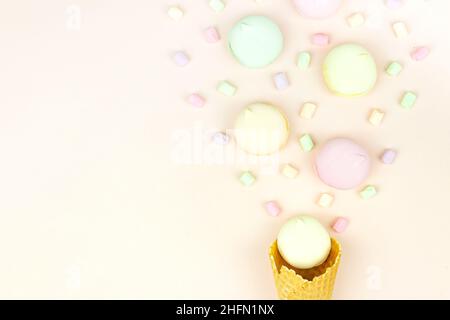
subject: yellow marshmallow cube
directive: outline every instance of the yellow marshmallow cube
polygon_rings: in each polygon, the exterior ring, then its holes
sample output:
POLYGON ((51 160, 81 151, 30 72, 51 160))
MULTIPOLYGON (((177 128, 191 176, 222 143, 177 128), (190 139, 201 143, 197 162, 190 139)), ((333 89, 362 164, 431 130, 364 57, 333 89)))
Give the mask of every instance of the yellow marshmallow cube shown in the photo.
POLYGON ((303 105, 300 112, 300 117, 304 119, 311 119, 313 118, 316 111, 317 107, 315 104, 308 102, 304 104, 303 105))
POLYGON ((392 27, 394 32, 397 38, 405 38, 409 33, 408 29, 405 23, 401 22, 397 22, 392 25, 392 27))
POLYGON ((322 193, 319 198, 317 204, 322 207, 327 208, 331 206, 334 200, 334 196, 328 193, 322 193))
POLYGON ((373 109, 369 117, 369 121, 372 125, 377 126, 378 126, 382 123, 385 113, 378 109, 373 109))
POLYGON ((363 14, 358 12, 352 14, 348 17, 347 18, 347 22, 349 26, 353 28, 356 27, 362 26, 365 22, 365 19, 363 14))
POLYGON ((169 6, 167 13, 169 17, 176 21, 178 21, 182 19, 184 15, 184 13, 182 9, 180 7, 176 6, 171 6, 170 8, 169 6))
POLYGON ((299 170, 293 166, 289 164, 285 164, 287 165, 284 165, 281 171, 281 172, 285 177, 293 179, 294 178, 298 176, 299 170))

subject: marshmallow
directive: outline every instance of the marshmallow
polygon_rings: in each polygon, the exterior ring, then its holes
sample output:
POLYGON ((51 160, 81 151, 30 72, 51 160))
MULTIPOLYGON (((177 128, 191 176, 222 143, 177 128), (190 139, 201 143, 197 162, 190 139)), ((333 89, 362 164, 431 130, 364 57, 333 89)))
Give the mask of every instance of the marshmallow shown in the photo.
POLYGON ((215 43, 219 41, 220 39, 220 35, 218 31, 215 27, 209 27, 204 31, 204 35, 205 39, 208 43, 215 43))
POLYGON ((304 70, 308 68, 309 68, 311 61, 311 55, 310 53, 305 51, 306 52, 300 52, 298 55, 297 61, 297 65, 300 69, 304 70))
POLYGON ((401 100, 400 104, 402 108, 407 109, 411 109, 415 104, 417 99, 417 95, 415 93, 408 91, 406 92, 405 92, 401 100))
POLYGON ((195 107, 200 108, 204 106, 205 104, 205 99, 201 96, 198 94, 190 94, 187 99, 189 103, 195 107))
POLYGON ((172 6, 168 9, 167 13, 169 17, 176 21, 178 21, 182 19, 184 15, 184 13, 182 9, 180 7, 176 6, 172 6))
POLYGON ((344 232, 347 227, 349 223, 348 219, 347 219, 343 217, 338 217, 335 221, 332 226, 332 228, 336 233, 340 233, 344 232))
POLYGON ((347 22, 349 26, 353 28, 361 26, 365 23, 365 18, 363 14, 358 12, 356 13, 354 13, 347 17, 347 22))
POLYGON ((393 29, 394 32, 397 38, 405 38, 409 33, 408 29, 405 23, 401 22, 397 22, 392 25, 393 29))
POLYGON ((249 171, 246 171, 242 173, 239 179, 240 179, 241 183, 245 186, 249 187, 249 186, 253 185, 256 180, 255 176, 249 171))
POLYGON ((218 145, 227 145, 230 141, 231 140, 230 136, 223 132, 217 132, 213 134, 212 139, 213 142, 218 145))
POLYGON ((281 72, 279 73, 278 73, 273 76, 273 80, 276 88, 279 90, 283 90, 289 87, 289 81, 286 74, 287 73, 281 72))
POLYGON ((281 171, 281 172, 285 177, 293 179, 294 178, 298 176, 299 170, 293 166, 289 164, 285 164, 287 165, 284 165, 281 171))
POLYGON ((382 123, 385 113, 378 109, 373 109, 369 117, 369 121, 372 125, 377 126, 378 126, 382 123))
POLYGON ((362 190, 361 190, 359 194, 360 194, 361 198, 365 200, 369 199, 373 197, 377 194, 377 191, 375 187, 371 185, 368 186, 367 186, 362 190))
POLYGON ((303 151, 308 152, 309 152, 313 149, 315 145, 310 135, 309 134, 305 134, 301 136, 299 140, 300 145, 303 151))
POLYGON ((186 53, 181 51, 179 51, 174 54, 173 59, 176 65, 183 67, 187 65, 190 61, 190 60, 186 53))
POLYGON ((386 149, 381 156, 381 161, 385 164, 391 164, 395 161, 397 154, 398 153, 394 150, 390 149, 386 149))
POLYGON ((264 206, 268 214, 274 217, 278 216, 281 212, 281 209, 277 202, 273 201, 269 201, 264 204, 264 206))
POLYGON ((327 34, 321 33, 317 33, 313 35, 312 34, 311 42, 312 40, 312 44, 323 47, 328 45, 329 43, 329 37, 327 34))
POLYGON ((227 81, 222 81, 218 84, 217 89, 218 91, 223 94, 227 96, 233 96, 236 94, 237 88, 229 82, 227 81))
POLYGON ((318 205, 322 207, 327 208, 331 206, 334 200, 334 196, 328 193, 322 193, 319 198, 317 202, 318 205))
POLYGON ((424 60, 429 54, 430 53, 430 49, 422 46, 423 47, 417 47, 411 52, 411 56, 413 60, 418 61, 424 60))
POLYGON ((223 11, 225 8, 225 3, 221 0, 211 0, 209 1, 209 5, 216 13, 223 11))
POLYGON ((399 63, 394 61, 395 62, 391 62, 386 68, 386 73, 390 76, 398 76, 401 72, 403 70, 403 66, 399 63))
POLYGON ((315 104, 308 102, 306 103, 304 103, 301 109, 300 113, 300 117, 304 119, 311 119, 313 118, 316 111, 317 107, 315 104))

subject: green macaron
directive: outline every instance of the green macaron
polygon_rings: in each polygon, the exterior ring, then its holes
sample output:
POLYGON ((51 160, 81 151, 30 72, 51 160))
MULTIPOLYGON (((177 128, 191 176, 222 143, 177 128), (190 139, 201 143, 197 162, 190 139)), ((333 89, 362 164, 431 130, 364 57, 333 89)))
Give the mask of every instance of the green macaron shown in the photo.
POLYGON ((269 65, 276 60, 282 51, 284 42, 282 33, 277 24, 270 19, 264 16, 247 16, 239 21, 232 29, 228 37, 228 42, 230 50, 234 57, 243 65, 249 68, 262 68, 269 65))

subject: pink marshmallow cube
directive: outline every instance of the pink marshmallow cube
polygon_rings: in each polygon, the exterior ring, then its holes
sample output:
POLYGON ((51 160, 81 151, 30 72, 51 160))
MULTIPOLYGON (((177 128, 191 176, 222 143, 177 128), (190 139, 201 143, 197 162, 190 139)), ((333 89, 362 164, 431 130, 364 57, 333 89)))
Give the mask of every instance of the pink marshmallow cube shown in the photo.
POLYGON ((343 217, 338 217, 335 221, 332 226, 332 228, 336 233, 340 233, 344 232, 347 227, 349 223, 348 219, 347 219, 343 217))
POLYGON ((205 39, 208 43, 214 43, 218 42, 221 38, 219 33, 217 29, 214 27, 209 27, 204 31, 204 35, 205 39))
POLYGON ((385 164, 391 164, 394 162, 397 155, 397 152, 394 150, 390 149, 386 149, 383 153, 381 157, 382 162, 385 164))
POLYGON ((274 217, 278 216, 281 212, 281 209, 277 202, 273 201, 269 201, 264 204, 266 210, 268 214, 274 217))
POLYGON ((430 49, 422 46, 423 47, 417 47, 411 52, 411 56, 413 60, 418 61, 424 60, 429 54, 430 53, 430 49))
POLYGON ((179 51, 174 54, 173 59, 175 63, 176 64, 181 67, 183 67, 187 65, 190 61, 190 60, 186 53, 182 51, 179 51))
POLYGON ((329 37, 327 34, 321 33, 317 33, 313 35, 312 36, 311 40, 314 45, 315 45, 323 47, 328 45, 329 43, 329 37))
POLYGON ((201 108, 205 105, 205 101, 206 102, 204 98, 198 94, 190 94, 187 99, 189 103, 193 106, 197 108, 201 108))
POLYGON ((390 9, 397 9, 401 7, 403 3, 402 4, 402 0, 386 0, 385 3, 386 6, 390 9))

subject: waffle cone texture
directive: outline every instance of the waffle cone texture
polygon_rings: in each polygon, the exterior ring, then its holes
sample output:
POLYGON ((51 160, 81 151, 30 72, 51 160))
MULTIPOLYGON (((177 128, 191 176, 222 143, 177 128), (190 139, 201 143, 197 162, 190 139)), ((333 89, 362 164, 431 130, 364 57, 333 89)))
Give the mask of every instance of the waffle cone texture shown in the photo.
POLYGON ((283 300, 327 300, 331 299, 334 287, 335 280, 339 265, 341 254, 341 246, 336 240, 332 238, 330 254, 325 262, 318 266, 310 269, 298 269, 288 264, 281 256, 278 249, 276 240, 271 246, 269 252, 269 256, 274 276, 275 283, 279 298, 283 300))

